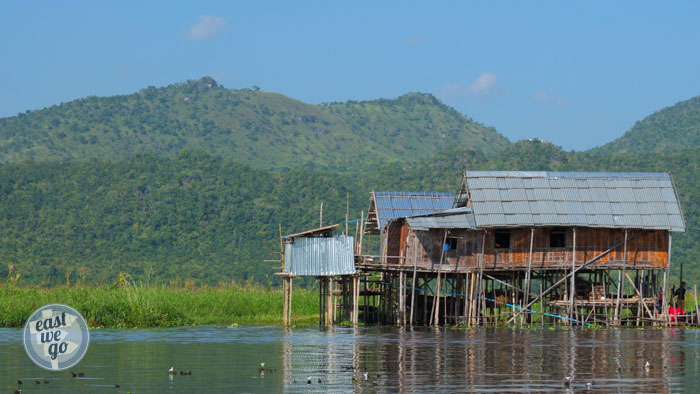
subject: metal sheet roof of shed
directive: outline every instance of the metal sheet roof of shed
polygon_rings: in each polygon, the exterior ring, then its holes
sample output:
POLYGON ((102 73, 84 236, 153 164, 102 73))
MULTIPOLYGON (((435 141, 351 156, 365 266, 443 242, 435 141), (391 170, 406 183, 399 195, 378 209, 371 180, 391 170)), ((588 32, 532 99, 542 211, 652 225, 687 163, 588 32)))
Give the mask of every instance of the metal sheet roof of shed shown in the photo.
POLYGON ((384 228, 388 221, 399 218, 404 217, 428 214, 444 211, 452 208, 455 197, 455 193, 419 192, 374 192, 374 198, 376 211, 380 229, 384 228))
POLYGON ((415 230, 424 231, 431 229, 451 228, 458 229, 476 229, 473 216, 469 207, 453 209, 438 213, 426 215, 407 217, 406 220, 411 228, 415 230))
POLYGON ((577 172, 509 171, 467 171, 465 175, 464 182, 471 198, 476 227, 549 226, 572 226, 657 229, 676 231, 685 231, 685 224, 671 177, 668 173, 577 172))

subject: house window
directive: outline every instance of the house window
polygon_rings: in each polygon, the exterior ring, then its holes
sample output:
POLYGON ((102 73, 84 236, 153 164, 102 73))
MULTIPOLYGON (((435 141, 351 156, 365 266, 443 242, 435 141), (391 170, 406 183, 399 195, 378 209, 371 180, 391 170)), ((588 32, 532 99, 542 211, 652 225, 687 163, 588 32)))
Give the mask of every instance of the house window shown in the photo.
POLYGON ((506 248, 510 248, 510 235, 511 235, 509 230, 499 230, 495 232, 494 245, 495 248, 500 249, 506 248))
POLYGON ((566 230, 562 229, 552 229, 550 232, 550 239, 549 246, 552 248, 564 248, 566 239, 566 230))
POLYGON ((454 237, 447 237, 445 241, 444 247, 444 251, 447 252, 452 251, 456 251, 457 247, 457 242, 458 238, 454 237))

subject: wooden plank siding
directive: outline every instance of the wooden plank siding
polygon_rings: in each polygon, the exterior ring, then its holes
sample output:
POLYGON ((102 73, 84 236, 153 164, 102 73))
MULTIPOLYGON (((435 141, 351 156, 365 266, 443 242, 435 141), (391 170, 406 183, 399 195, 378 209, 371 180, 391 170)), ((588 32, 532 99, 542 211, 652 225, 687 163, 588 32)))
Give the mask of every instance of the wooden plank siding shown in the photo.
MULTIPOLYGON (((387 256, 398 256, 402 258, 386 258, 386 264, 416 266, 420 269, 465 272, 477 269, 482 240, 482 230, 450 229, 447 236, 457 238, 457 248, 446 253, 445 264, 440 264, 445 229, 435 229, 427 231, 414 231, 403 221, 399 220, 388 225, 387 256)), ((668 262, 668 230, 628 230, 628 238, 626 263, 628 267, 651 269, 664 268, 668 262)), ((527 269, 530 250, 530 228, 502 229, 510 231, 510 248, 494 248, 495 230, 488 230, 486 234, 484 256, 484 269, 489 270, 527 269)), ((567 269, 571 267, 573 248, 573 228, 556 228, 566 232, 565 245, 562 249, 550 247, 550 232, 553 228, 544 227, 535 229, 534 236, 532 269, 567 269)), ((580 265, 615 245, 624 241, 624 229, 588 228, 577 228, 576 263, 580 265)), ((624 246, 620 246, 591 265, 590 269, 622 267, 624 260, 624 246)))

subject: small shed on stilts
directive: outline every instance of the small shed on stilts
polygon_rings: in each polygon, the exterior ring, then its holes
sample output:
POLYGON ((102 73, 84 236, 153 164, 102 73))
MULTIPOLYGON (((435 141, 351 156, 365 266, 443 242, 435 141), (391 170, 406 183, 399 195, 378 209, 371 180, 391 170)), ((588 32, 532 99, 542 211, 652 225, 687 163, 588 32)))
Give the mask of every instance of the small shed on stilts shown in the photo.
POLYGON ((358 314, 357 307, 359 280, 354 263, 354 238, 350 236, 333 234, 333 231, 340 225, 336 224, 282 237, 284 244, 284 263, 282 272, 277 274, 283 278, 283 325, 290 325, 292 321, 292 295, 293 277, 316 277, 319 282, 319 324, 328 326, 345 320, 357 325, 358 314))

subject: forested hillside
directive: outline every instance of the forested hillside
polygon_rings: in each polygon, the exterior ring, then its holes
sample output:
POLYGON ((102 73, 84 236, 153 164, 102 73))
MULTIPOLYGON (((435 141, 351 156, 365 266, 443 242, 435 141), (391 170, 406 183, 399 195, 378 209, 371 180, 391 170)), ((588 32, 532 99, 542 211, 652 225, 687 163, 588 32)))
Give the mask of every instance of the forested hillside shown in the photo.
POLYGON ((450 146, 467 146, 492 154, 507 145, 508 141, 492 128, 483 127, 428 94, 410 93, 395 99, 311 105, 278 94, 249 89, 237 90, 225 89, 210 77, 160 88, 150 87, 129 95, 106 97, 89 97, 0 120, 0 162, 47 161, 96 158, 102 160, 121 161, 139 153, 151 153, 170 158, 184 149, 198 149, 223 158, 249 164, 254 168, 272 169, 321 167, 335 169, 354 168, 365 162, 392 162, 417 163, 450 146))
POLYGON ((627 153, 632 154, 644 152, 662 152, 684 150, 690 147, 700 147, 700 96, 698 96, 658 111, 638 122, 620 138, 602 146, 591 150, 592 153, 608 154, 613 153, 627 153))
POLYGON ((566 152, 554 145, 533 140, 510 143, 494 130, 477 124, 428 94, 410 93, 395 99, 309 105, 280 95, 251 89, 228 90, 209 78, 161 88, 150 87, 135 94, 103 98, 90 97, 0 120, 0 279, 7 278, 10 267, 23 283, 63 284, 69 276, 73 282, 112 283, 122 271, 138 280, 168 282, 177 278, 212 284, 224 280, 276 283, 269 252, 278 249, 279 223, 287 234, 318 226, 318 207, 324 202, 324 224, 344 222, 346 193, 350 195, 351 219, 359 218, 361 209, 367 211, 369 191, 457 191, 462 170, 649 171, 673 172, 689 231, 674 235, 672 272, 677 273, 680 261, 685 264, 685 278, 700 279, 700 182, 697 175, 700 158, 700 97, 666 108, 644 119, 617 141, 587 152, 566 152))
MULTIPOLYGON (((359 212, 368 207, 368 192, 372 190, 433 191, 455 191, 459 186, 462 169, 614 171, 673 171, 688 226, 700 229, 700 182, 696 175, 700 149, 665 154, 615 155, 604 160, 591 154, 568 153, 551 144, 521 141, 488 160, 483 153, 462 148, 449 149, 419 165, 403 166, 399 164, 367 165, 361 172, 340 174, 313 170, 293 170, 282 173, 272 173, 196 151, 187 151, 169 159, 149 154, 116 163, 94 160, 75 162, 11 163, 0 165, 0 277, 7 277, 8 264, 12 264, 24 283, 65 283, 69 271, 73 279, 96 283, 112 283, 120 272, 127 272, 138 280, 167 282, 176 278, 191 278, 200 283, 215 283, 222 279, 276 284, 272 268, 275 264, 262 261, 274 257, 268 252, 278 249, 278 222, 286 234, 318 226, 318 207, 324 201, 324 224, 344 222, 346 192, 350 193, 351 218, 359 218, 359 212)), ((685 277, 700 278, 700 232, 691 230, 684 234, 674 234, 673 271, 677 271, 679 262, 685 262, 685 277)))

